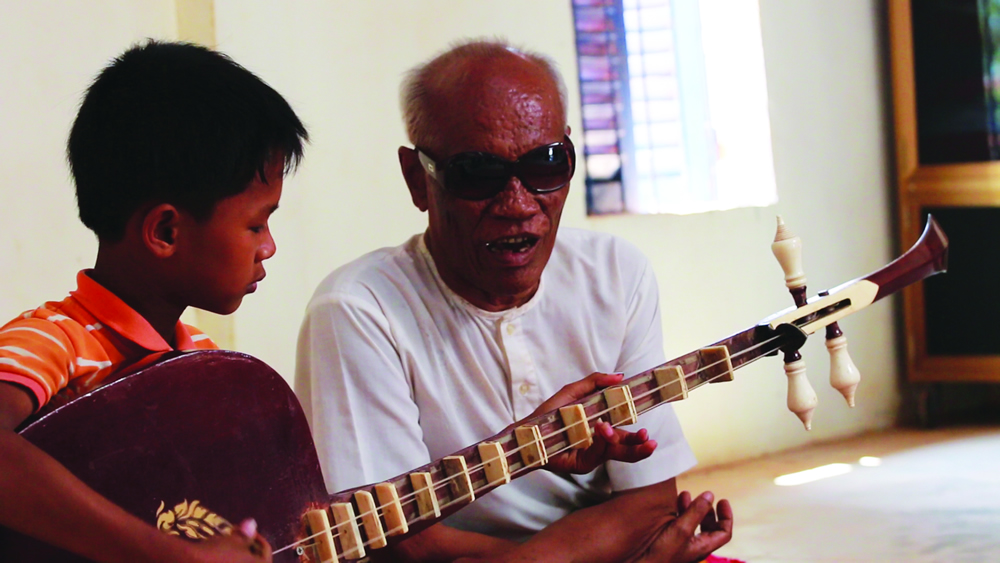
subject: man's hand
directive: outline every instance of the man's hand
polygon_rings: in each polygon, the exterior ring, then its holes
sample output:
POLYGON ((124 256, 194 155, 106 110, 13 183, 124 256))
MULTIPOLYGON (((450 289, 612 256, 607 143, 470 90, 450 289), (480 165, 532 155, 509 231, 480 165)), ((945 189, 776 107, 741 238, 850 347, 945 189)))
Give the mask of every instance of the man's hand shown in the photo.
POLYGON ((577 511, 550 526, 506 556, 491 558, 490 562, 544 563, 561 562, 586 563, 694 563, 702 560, 731 539, 733 527, 733 513, 728 501, 722 500, 713 508, 713 494, 707 491, 692 501, 689 493, 684 492, 677 496, 673 485, 665 482, 621 494, 602 504, 577 511))
MULTIPOLYGON (((606 461, 613 460, 628 462, 635 462, 649 457, 656 448, 656 441, 650 440, 644 428, 635 433, 613 428, 608 422, 597 422, 594 426, 594 443, 586 449, 572 449, 550 458, 545 468, 554 472, 583 474, 591 472, 606 461)), ((623 374, 609 374, 595 373, 583 379, 567 385, 543 403, 531 414, 529 418, 552 411, 586 397, 599 389, 619 384, 623 378, 623 374)))
POLYGON ((188 560, 200 563, 268 563, 272 562, 271 548, 267 541, 257 533, 256 523, 252 520, 246 520, 240 524, 235 532, 227 536, 218 536, 192 545, 192 557, 188 560))
POLYGON ((713 508, 714 495, 707 490, 693 501, 689 492, 685 491, 679 495, 677 502, 679 516, 668 523, 645 549, 629 561, 637 561, 687 563, 701 561, 714 551, 731 540, 733 528, 733 512, 729 502, 723 499, 713 508))

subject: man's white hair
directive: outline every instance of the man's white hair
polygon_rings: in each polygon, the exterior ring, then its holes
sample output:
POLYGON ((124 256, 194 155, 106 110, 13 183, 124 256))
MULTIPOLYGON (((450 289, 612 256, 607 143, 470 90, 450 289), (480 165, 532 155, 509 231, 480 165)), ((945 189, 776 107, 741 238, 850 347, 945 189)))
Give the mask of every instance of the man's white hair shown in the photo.
POLYGON ((565 84, 554 62, 547 56, 512 46, 507 40, 498 38, 493 40, 481 39, 464 40, 454 44, 446 51, 425 62, 414 67, 407 72, 401 85, 400 96, 401 109, 409 140, 416 146, 426 146, 432 143, 435 135, 435 129, 430 101, 431 81, 443 71, 454 64, 474 59, 486 60, 503 57, 512 53, 535 64, 546 73, 557 87, 563 114, 563 122, 567 117, 566 100, 567 96, 565 84))

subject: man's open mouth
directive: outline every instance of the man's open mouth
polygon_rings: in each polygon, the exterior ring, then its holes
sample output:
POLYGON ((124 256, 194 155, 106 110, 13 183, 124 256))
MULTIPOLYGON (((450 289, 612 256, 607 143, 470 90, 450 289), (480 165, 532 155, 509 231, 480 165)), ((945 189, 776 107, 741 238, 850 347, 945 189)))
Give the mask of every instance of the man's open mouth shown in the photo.
POLYGON ((507 252, 520 253, 528 251, 537 244, 539 237, 534 235, 517 235, 519 236, 502 237, 486 243, 487 248, 492 252, 507 252))

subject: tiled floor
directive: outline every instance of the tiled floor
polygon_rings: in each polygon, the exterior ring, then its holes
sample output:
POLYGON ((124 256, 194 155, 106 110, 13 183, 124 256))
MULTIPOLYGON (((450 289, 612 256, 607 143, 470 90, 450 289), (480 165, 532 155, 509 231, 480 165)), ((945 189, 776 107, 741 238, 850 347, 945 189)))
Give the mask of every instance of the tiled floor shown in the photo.
POLYGON ((736 522, 733 541, 717 553, 752 563, 869 562, 1000 563, 1000 426, 920 430, 894 430, 795 450, 743 463, 695 471, 679 478, 679 487, 697 493, 707 489, 733 502, 736 522), (774 477, 832 463, 850 463, 850 472, 799 486, 782 487, 773 484, 774 477), (863 456, 880 457, 881 465, 866 468, 857 462, 863 456))

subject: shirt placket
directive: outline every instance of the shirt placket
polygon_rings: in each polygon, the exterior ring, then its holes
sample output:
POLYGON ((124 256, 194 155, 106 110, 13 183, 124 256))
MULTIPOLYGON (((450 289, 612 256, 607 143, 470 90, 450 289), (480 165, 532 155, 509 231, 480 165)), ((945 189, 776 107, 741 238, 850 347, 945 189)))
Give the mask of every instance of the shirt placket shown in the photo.
POLYGON ((501 320, 500 327, 500 333, 508 356, 513 411, 516 419, 521 419, 531 414, 542 401, 536 370, 525 339, 522 320, 518 318, 501 320))

